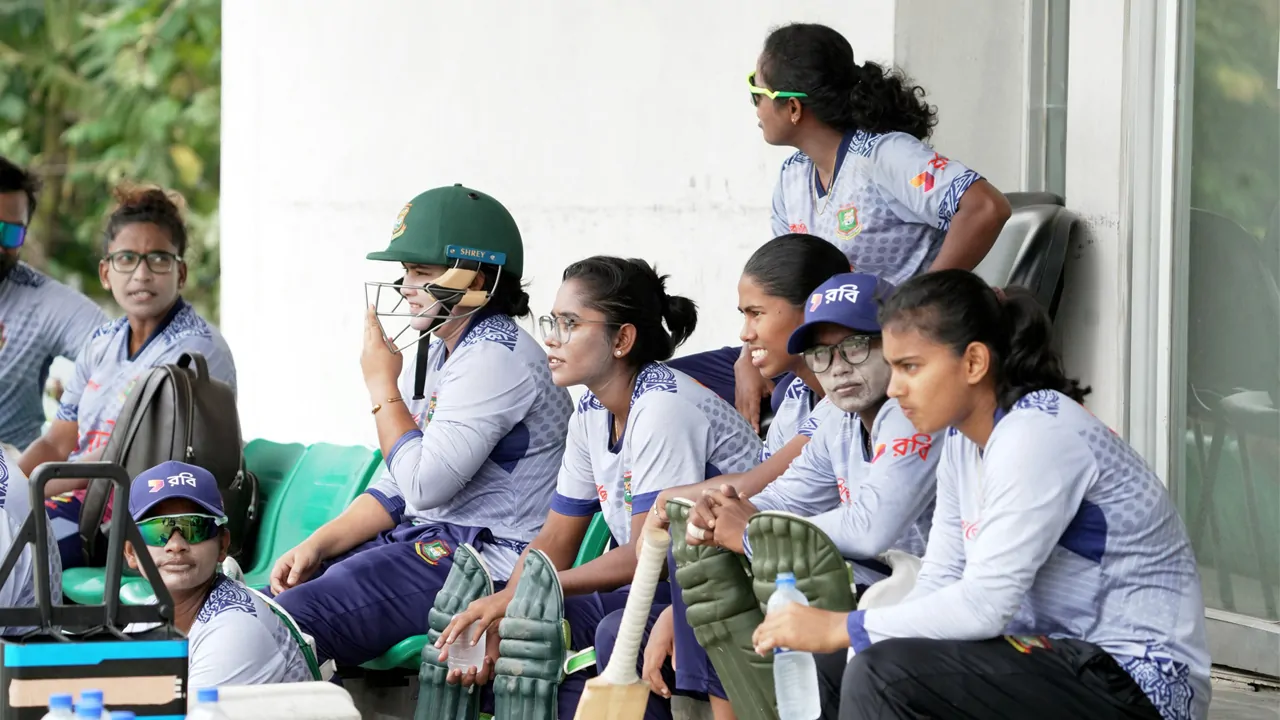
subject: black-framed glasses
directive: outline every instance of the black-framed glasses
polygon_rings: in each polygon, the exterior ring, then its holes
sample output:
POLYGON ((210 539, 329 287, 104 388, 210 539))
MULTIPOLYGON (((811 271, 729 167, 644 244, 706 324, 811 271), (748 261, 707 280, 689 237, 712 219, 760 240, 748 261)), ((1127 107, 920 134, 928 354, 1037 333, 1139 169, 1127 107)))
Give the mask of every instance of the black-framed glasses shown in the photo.
POLYGON ((183 262, 181 257, 166 251, 156 251, 145 253, 139 253, 132 251, 119 251, 108 254, 105 258, 113 270, 123 273, 132 273, 137 269, 140 263, 144 261, 151 272, 157 274, 166 274, 172 271, 177 264, 183 262))
POLYGON ((554 338, 560 344, 569 343, 574 326, 584 324, 591 324, 611 326, 617 326, 621 324, 606 321, 586 320, 564 316, 557 316, 545 315, 538 318, 539 328, 543 340, 554 338))
POLYGON ((866 335, 853 335, 835 345, 816 345, 805 350, 802 354, 807 366, 815 373, 823 373, 829 369, 837 352, 846 364, 855 366, 865 362, 869 356, 871 344, 873 337, 866 335))

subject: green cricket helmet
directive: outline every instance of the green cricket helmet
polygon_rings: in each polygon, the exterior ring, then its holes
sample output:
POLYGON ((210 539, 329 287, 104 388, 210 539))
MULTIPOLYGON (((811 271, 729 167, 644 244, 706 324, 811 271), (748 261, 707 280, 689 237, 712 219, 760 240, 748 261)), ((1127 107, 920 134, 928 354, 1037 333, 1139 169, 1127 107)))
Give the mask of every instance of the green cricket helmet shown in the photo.
POLYGON ((448 270, 427 285, 406 285, 402 278, 395 282, 366 282, 366 293, 373 296, 372 304, 379 309, 383 291, 395 292, 395 305, 390 312, 375 311, 379 318, 392 317, 429 320, 425 326, 419 323, 420 336, 402 346, 397 346, 397 341, 410 327, 403 329, 393 338, 382 328, 393 352, 403 351, 448 320, 473 315, 489 301, 499 282, 519 284, 523 267, 523 243, 515 220, 503 205, 487 194, 457 184, 426 191, 409 201, 399 213, 387 249, 367 254, 367 259, 417 265, 443 266, 448 270), (411 289, 428 293, 434 301, 418 313, 406 307, 404 290, 411 289), (482 266, 494 274, 488 290, 469 289, 482 266), (454 314, 458 307, 467 308, 469 312, 454 314))

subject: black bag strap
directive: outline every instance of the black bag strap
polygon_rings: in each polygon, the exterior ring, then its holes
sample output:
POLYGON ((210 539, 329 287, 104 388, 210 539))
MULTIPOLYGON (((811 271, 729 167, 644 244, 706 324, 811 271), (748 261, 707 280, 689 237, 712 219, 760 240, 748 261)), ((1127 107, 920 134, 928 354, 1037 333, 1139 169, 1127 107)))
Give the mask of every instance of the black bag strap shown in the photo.
POLYGON ((35 567, 34 579, 36 607, 0 608, 0 626, 14 627, 33 626, 38 628, 32 635, 44 634, 64 641, 69 641, 60 628, 91 628, 127 640, 121 628, 132 623, 159 623, 171 627, 174 619, 174 602, 148 552, 135 553, 142 573, 150 584, 157 601, 155 605, 120 606, 119 594, 124 562, 124 543, 128 540, 136 548, 146 548, 136 523, 127 511, 131 481, 124 469, 113 463, 97 462, 92 463, 44 463, 36 468, 29 481, 31 508, 0 567, 0 585, 9 580, 25 547, 31 544, 35 567), (109 480, 123 508, 109 530, 103 605, 53 605, 51 600, 49 542, 50 527, 45 515, 44 488, 54 478, 85 478, 109 480))
POLYGON ((187 369, 194 364, 196 377, 198 381, 207 382, 210 378, 207 359, 202 354, 196 353, 183 353, 177 361, 177 366, 184 369, 187 369))
POLYGON ((420 335, 416 350, 416 357, 414 391, 413 400, 420 400, 424 398, 425 386, 428 364, 428 356, 430 347, 430 343, 426 337, 427 333, 423 331, 420 335))
MULTIPOLYGON (((91 480, 83 497, 79 525, 79 533, 85 562, 91 562, 102 520, 111 491, 110 483, 95 482, 91 480)), ((129 416, 130 424, 121 437, 117 438, 118 431, 113 433, 107 444, 107 449, 118 447, 128 450, 140 429, 143 413, 138 410, 149 406, 163 384, 155 375, 159 373, 168 374, 167 365, 148 371, 142 380, 143 392, 130 397, 118 416, 129 416)), ((122 458, 107 457, 105 451, 103 461, 118 461, 122 458)))

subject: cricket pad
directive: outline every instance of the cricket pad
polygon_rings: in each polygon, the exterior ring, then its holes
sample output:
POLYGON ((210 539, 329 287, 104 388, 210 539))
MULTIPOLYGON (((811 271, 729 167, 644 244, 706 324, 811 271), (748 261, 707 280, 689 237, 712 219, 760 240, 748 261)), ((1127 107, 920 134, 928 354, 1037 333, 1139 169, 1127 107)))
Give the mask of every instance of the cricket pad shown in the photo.
POLYGON ((765 607, 773 593, 778 572, 794 573, 797 588, 805 595, 812 607, 839 612, 849 612, 856 608, 849 567, 832 541, 814 524, 794 514, 776 511, 764 511, 749 519, 747 531, 752 550, 751 564, 753 576, 754 595, 761 609, 765 607))
POLYGON ((499 625, 500 646, 494 681, 495 717, 504 720, 556 720, 559 687, 569 641, 564 615, 563 591, 554 565, 544 552, 532 550, 527 555, 512 601, 499 625))
POLYGON ((772 663, 772 657, 762 657, 755 653, 751 639, 753 632, 763 619, 763 612, 756 601, 744 556, 718 548, 688 545, 685 538, 692 502, 674 498, 667 505, 673 553, 677 568, 676 577, 687 609, 686 618, 699 644, 703 647, 716 671, 737 717, 741 720, 777 720, 772 663))
POLYGON ((478 720, 480 713, 481 692, 468 692, 464 686, 445 682, 448 671, 447 662, 439 660, 440 652, 434 645, 454 615, 466 609, 473 601, 493 594, 493 581, 477 551, 470 544, 463 544, 455 552, 451 569, 429 612, 428 623, 428 643, 423 647, 420 674, 420 692, 414 720, 478 720))

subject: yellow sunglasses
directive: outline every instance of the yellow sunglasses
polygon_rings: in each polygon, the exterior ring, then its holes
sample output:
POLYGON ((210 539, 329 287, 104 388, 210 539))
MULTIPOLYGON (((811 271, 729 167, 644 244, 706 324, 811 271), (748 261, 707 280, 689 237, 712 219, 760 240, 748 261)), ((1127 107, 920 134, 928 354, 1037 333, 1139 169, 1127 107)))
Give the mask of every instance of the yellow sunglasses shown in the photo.
POLYGON ((776 91, 757 86, 754 82, 756 71, 752 70, 747 77, 752 104, 758 106, 760 96, 764 96, 770 99, 775 100, 779 98, 804 98, 808 97, 807 93, 802 92, 784 91, 776 91))

